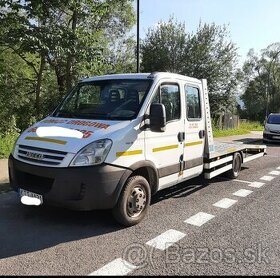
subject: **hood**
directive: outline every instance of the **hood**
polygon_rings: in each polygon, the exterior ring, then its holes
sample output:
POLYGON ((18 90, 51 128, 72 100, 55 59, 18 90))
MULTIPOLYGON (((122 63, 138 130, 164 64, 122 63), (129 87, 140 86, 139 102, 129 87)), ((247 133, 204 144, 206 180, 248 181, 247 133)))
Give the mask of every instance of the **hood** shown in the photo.
POLYGON ((276 132, 280 134, 280 124, 272 124, 266 123, 265 128, 269 130, 269 131, 276 132))
POLYGON ((23 132, 17 142, 17 144, 32 146, 42 148, 57 150, 61 150, 70 153, 76 153, 82 149, 85 146, 94 141, 107 138, 111 140, 112 133, 125 128, 129 125, 130 121, 115 121, 99 120, 58 118, 56 117, 48 117, 35 124, 23 132))

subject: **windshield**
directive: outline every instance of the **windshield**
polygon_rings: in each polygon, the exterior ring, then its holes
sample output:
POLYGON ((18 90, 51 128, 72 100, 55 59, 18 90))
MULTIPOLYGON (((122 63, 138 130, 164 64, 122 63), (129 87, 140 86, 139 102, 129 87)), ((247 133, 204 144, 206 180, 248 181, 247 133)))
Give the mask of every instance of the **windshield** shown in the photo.
POLYGON ((134 118, 137 116, 143 102, 149 90, 152 80, 139 80, 131 79, 129 80, 107 80, 79 83, 73 90, 64 101, 55 111, 52 116, 57 117, 80 118, 91 119, 129 120, 134 118))
POLYGON ((280 115, 270 115, 268 118, 267 123, 270 124, 280 124, 280 115))

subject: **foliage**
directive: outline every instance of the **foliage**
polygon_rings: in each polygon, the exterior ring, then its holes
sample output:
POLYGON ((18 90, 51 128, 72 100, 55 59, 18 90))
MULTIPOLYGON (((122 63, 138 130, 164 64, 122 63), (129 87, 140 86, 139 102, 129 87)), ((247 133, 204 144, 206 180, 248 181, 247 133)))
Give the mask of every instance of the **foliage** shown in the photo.
POLYGON ((244 75, 243 84, 244 92, 240 99, 244 102, 244 113, 247 118, 253 120, 264 121, 266 114, 273 112, 280 112, 280 43, 275 43, 270 45, 265 49, 262 50, 260 55, 256 54, 252 48, 247 55, 247 60, 244 64, 243 69, 244 75))
POLYGON ((8 158, 12 150, 16 140, 19 134, 15 132, 11 133, 10 133, 4 136, 5 135, 0 136, 0 159, 7 158, 8 158))
POLYGON ((195 77, 200 79, 204 78, 207 79, 209 92, 212 115, 216 117, 226 111, 234 112, 236 104, 236 90, 240 77, 240 73, 237 68, 237 54, 235 45, 230 41, 226 27, 218 26, 214 24, 200 24, 196 33, 186 33, 184 24, 179 23, 172 18, 166 23, 160 22, 157 27, 149 30, 147 35, 142 44, 142 66, 144 71, 168 71, 195 77))
POLYGON ((16 126, 21 130, 50 113, 81 76, 90 75, 97 75, 115 72, 135 71, 134 52, 135 41, 128 35, 130 30, 135 22, 135 15, 131 0, 89 0, 73 1, 63 0, 59 1, 51 0, 0 0, 0 134, 6 134, 12 123, 13 118, 16 122, 16 126))

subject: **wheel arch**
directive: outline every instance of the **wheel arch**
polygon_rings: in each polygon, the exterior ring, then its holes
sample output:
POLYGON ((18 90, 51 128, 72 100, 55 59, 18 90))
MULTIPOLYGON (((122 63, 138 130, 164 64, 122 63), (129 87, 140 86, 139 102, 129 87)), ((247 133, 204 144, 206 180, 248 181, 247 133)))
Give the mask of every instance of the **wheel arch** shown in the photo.
POLYGON ((140 161, 135 163, 128 168, 127 169, 122 176, 117 187, 116 193, 117 197, 116 199, 118 199, 120 195, 127 180, 132 176, 134 176, 139 175, 144 177, 148 182, 150 186, 151 190, 151 194, 153 195, 158 191, 159 183, 159 178, 158 171, 153 162, 151 161, 140 161))

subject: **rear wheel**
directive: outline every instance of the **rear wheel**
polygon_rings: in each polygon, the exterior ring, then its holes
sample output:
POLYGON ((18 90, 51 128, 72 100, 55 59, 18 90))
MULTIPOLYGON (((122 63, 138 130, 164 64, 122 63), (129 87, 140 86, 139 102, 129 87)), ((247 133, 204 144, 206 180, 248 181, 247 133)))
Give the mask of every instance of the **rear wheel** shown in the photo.
POLYGON ((227 172, 227 176, 232 179, 233 179, 237 178, 241 170, 242 162, 242 158, 240 153, 234 153, 233 157, 232 168, 232 169, 227 172))
POLYGON ((128 179, 116 205, 113 209, 113 215, 116 220, 121 224, 127 226, 132 226, 139 223, 145 216, 149 207, 151 198, 151 190, 149 184, 145 178, 141 176, 133 176, 128 179))

